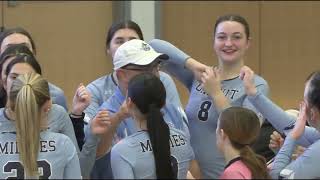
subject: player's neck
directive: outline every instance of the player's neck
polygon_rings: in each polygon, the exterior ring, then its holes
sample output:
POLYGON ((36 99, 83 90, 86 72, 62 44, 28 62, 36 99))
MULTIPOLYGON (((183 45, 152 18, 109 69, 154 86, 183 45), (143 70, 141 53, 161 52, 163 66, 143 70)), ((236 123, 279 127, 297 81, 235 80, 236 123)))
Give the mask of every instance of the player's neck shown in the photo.
POLYGON ((141 114, 135 114, 134 117, 136 124, 137 129, 140 130, 147 130, 147 120, 145 116, 141 114))
POLYGON ((239 157, 240 157, 240 153, 239 150, 236 149, 231 146, 227 146, 224 151, 224 155, 226 164, 228 164, 231 160, 236 158, 239 157))
POLYGON ((233 79, 234 78, 238 76, 239 76, 240 71, 244 64, 242 60, 237 61, 232 63, 220 63, 219 68, 221 72, 221 80, 233 79))

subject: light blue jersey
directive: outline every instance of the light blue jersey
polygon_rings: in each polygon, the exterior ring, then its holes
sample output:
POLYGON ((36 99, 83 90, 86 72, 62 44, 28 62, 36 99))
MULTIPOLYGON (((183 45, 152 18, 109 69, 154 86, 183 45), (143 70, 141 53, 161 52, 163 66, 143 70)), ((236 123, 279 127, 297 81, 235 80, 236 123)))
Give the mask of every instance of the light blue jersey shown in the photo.
MULTIPOLYGON (((176 87, 173 81, 170 76, 165 73, 160 72, 160 79, 164 85, 166 92, 166 103, 165 107, 161 111, 163 112, 164 118, 169 126, 179 129, 189 136, 189 131, 188 131, 186 115, 181 107, 181 103, 177 91, 176 87)), ((120 140, 130 135, 131 135, 137 131, 136 127, 132 118, 127 118, 121 122, 117 129, 114 140, 114 145, 120 140)), ((111 113, 117 113, 125 99, 125 96, 121 92, 119 88, 117 87, 114 94, 105 102, 101 105, 100 109, 107 109, 111 113)), ((104 165, 110 168, 110 152, 104 156, 105 162, 99 162, 104 165)), ((110 177, 110 173, 108 176, 107 174, 104 176, 110 177)))
MULTIPOLYGON (((296 120, 296 117, 291 116, 287 114, 287 113, 274 103, 262 93, 258 90, 257 94, 254 96, 249 96, 248 98, 249 100, 259 111, 277 130, 277 131, 286 135, 293 129, 287 127, 291 127, 295 124, 296 120)), ((320 140, 320 135, 319 131, 312 127, 306 126, 305 129, 304 134, 298 139, 297 143, 302 146, 307 147, 312 144, 320 140)))
POLYGON ((49 83, 49 88, 50 96, 52 100, 53 105, 54 104, 57 104, 65 108, 66 111, 68 111, 66 100, 63 90, 51 83, 49 83))
POLYGON ((87 89, 91 95, 91 102, 89 106, 85 109, 84 113, 91 119, 96 115, 102 103, 107 101, 112 94, 113 96, 114 91, 117 86, 116 77, 113 73, 106 75, 95 80, 87 85, 87 89))
POLYGON ((287 136, 283 145, 280 150, 276 156, 271 168, 270 174, 273 179, 279 179, 280 177, 284 179, 319 179, 320 177, 319 165, 320 159, 320 139, 311 145, 305 150, 303 154, 299 156, 296 160, 291 161, 291 158, 297 143, 291 136, 287 136))
MULTIPOLYGON (((81 166, 81 170, 83 177, 89 177, 88 173, 89 174, 94 162, 95 158, 95 153, 91 153, 96 151, 97 145, 99 138, 87 131, 87 140, 83 146, 81 153, 79 149, 74 132, 73 126, 68 114, 64 109, 64 108, 57 104, 53 104, 49 112, 48 117, 48 131, 63 134, 69 137, 74 145, 79 157, 81 166)), ((15 125, 12 121, 7 118, 4 112, 4 108, 0 108, 0 133, 2 132, 15 131, 15 125)))
MULTIPOLYGON (((195 80, 191 89, 189 101, 186 107, 186 113, 189 120, 190 128, 191 140, 191 144, 194 149, 196 157, 199 163, 202 172, 205 178, 218 178, 225 166, 224 156, 219 152, 216 146, 216 134, 217 122, 219 114, 216 110, 215 106, 210 96, 200 87, 200 83, 195 80)), ((249 108, 256 111, 254 107, 248 102, 246 94, 242 82, 239 77, 233 79, 227 80, 221 82, 222 91, 229 101, 231 106, 240 106, 249 108)), ((267 84, 260 76, 255 76, 255 83, 258 88, 261 89, 267 93, 267 84)))
MULTIPOLYGON (((157 179, 156 173, 155 162, 150 139, 147 131, 139 131, 123 139, 119 142, 112 148, 111 155, 111 163, 113 175, 115 179, 157 179)), ((183 134, 183 132, 173 128, 170 128, 170 141, 171 159, 174 173, 178 179, 186 179, 187 172, 189 168, 190 161, 194 159, 194 155, 192 149, 190 145, 189 137, 183 134)))
MULTIPOLYGON (((117 86, 117 80, 114 72, 101 77, 93 81, 87 85, 87 89, 91 95, 91 101, 90 105, 86 108, 84 112, 85 114, 85 119, 84 117, 85 122, 89 123, 90 120, 94 118, 103 102, 107 101, 109 98, 114 92, 117 86)), ((112 179, 112 175, 111 168, 106 162, 109 162, 108 156, 104 156, 95 161, 94 159, 94 163, 93 167, 89 167, 88 169, 92 169, 92 171, 90 177, 93 179, 112 179)), ((86 123, 85 126, 85 142, 87 142, 88 137, 88 133, 86 132, 90 132, 90 128, 86 123)), ((93 153, 95 152, 90 152, 93 153)))
MULTIPOLYGON (((320 172, 318 166, 320 159, 319 152, 320 154, 320 135, 319 131, 312 127, 306 126, 303 135, 297 140, 292 139, 290 135, 285 138, 284 144, 276 156, 271 169, 270 174, 273 179, 277 179, 281 176, 286 179, 320 179, 320 172), (295 148, 297 144, 308 148, 295 160, 291 162, 291 157, 295 148)), ((278 106, 260 92, 258 91, 255 96, 249 96, 249 100, 276 129, 281 133, 288 135, 292 128, 287 127, 293 127, 296 121, 295 117, 289 115, 278 106)))
MULTIPOLYGON (((150 45, 158 52, 167 54, 171 58, 168 60, 163 62, 163 68, 182 82, 190 92, 189 100, 185 110, 189 121, 189 127, 191 138, 191 145, 194 151, 197 162, 198 161, 203 177, 207 179, 218 178, 222 172, 225 166, 225 161, 223 156, 216 147, 216 130, 218 117, 219 115, 211 98, 201 87, 200 82, 196 81, 192 72, 185 68, 185 62, 189 56, 171 44, 164 41, 155 39, 150 42, 150 45)), ((227 98, 232 106, 240 106, 248 108, 258 113, 258 112, 249 101, 244 90, 243 84, 239 77, 227 80, 221 81, 221 87, 224 94, 227 98)), ((268 83, 262 78, 256 75, 254 79, 256 87, 262 92, 267 95, 269 91, 268 83)), ((260 119, 264 119, 261 116, 260 119)))
MULTIPOLYGON (((80 167, 76 149, 70 138, 62 134, 45 131, 40 133, 40 148, 38 156, 38 169, 40 173, 40 178, 47 179, 80 179, 81 177, 80 167)), ((24 171, 22 164, 19 159, 19 154, 18 145, 16 141, 16 135, 15 131, 11 132, 0 132, 0 179, 15 178, 20 179, 31 178, 25 176, 24 171)))
MULTIPOLYGON (((48 123, 49 131, 64 134, 69 137, 77 148, 77 152, 79 152, 79 151, 72 123, 68 114, 61 105, 53 104, 49 112, 48 117, 48 123)), ((0 132, 6 131, 9 129, 15 129, 15 126, 13 122, 7 118, 4 112, 5 108, 1 108, 0 111, 0 132)))
MULTIPOLYGON (((92 101, 89 107, 84 111, 86 114, 87 122, 94 117, 99 110, 99 107, 110 98, 110 99, 108 104, 112 104, 108 109, 112 112, 117 112, 119 108, 124 100, 124 98, 120 91, 117 92, 121 95, 119 96, 112 95, 115 93, 115 89, 117 89, 117 79, 113 74, 109 74, 98 79, 92 82, 87 86, 88 90, 92 95, 92 101), (111 96, 115 96, 111 98, 111 96)), ((160 78, 164 84, 167 90, 167 102, 173 103, 174 108, 180 111, 184 114, 185 118, 187 117, 181 108, 181 104, 179 96, 174 82, 170 76, 164 72, 160 72, 160 78)), ((107 153, 106 155, 96 160, 95 164, 92 170, 91 177, 94 178, 98 178, 109 179, 113 178, 112 175, 110 161, 110 153, 107 153)), ((116 134, 121 137, 125 137, 135 132, 136 132, 135 127, 129 120, 128 124, 121 124, 119 128, 118 132, 124 132, 116 134)), ((177 111, 169 111, 171 114, 177 111)), ((86 126, 86 130, 88 133, 88 126, 86 126)), ((173 117, 176 115, 169 115, 173 117)), ((87 133, 86 138, 87 140, 87 133)))
MULTIPOLYGON (((169 100, 167 95, 166 103, 165 105, 161 110, 162 114, 163 112, 163 117, 165 121, 169 126, 180 130, 186 133, 186 134, 189 138, 189 132, 187 124, 188 123, 184 112, 183 109, 175 104, 171 103, 172 101, 169 100)), ((130 117, 125 119, 119 124, 119 125, 116 132, 114 145, 115 144, 120 140, 136 132, 137 132, 135 121, 130 117)), ((117 113, 125 99, 125 97, 121 92, 119 88, 117 86, 117 88, 114 95, 110 97, 110 99, 106 102, 102 104, 101 109, 107 109, 111 114, 113 113, 117 113)))

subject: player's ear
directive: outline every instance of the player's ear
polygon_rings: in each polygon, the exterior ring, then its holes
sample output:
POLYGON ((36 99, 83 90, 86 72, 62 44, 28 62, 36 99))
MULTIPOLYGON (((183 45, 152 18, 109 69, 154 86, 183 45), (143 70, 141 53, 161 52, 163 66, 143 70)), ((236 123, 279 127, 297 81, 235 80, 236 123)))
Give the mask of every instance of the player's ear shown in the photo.
POLYGON ((224 140, 228 138, 227 134, 225 133, 223 129, 220 129, 220 135, 222 138, 224 140))
POLYGON ((50 111, 52 106, 52 102, 50 98, 49 100, 48 100, 43 104, 42 109, 41 107, 42 112, 46 113, 46 114, 50 112, 48 111, 50 111))

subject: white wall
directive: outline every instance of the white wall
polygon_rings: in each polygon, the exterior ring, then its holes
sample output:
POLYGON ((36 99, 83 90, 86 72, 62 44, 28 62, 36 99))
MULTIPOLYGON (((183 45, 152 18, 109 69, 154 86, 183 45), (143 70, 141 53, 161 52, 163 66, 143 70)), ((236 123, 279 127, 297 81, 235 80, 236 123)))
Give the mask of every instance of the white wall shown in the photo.
POLYGON ((144 36, 145 41, 147 42, 150 40, 155 38, 155 31, 156 33, 155 26, 156 28, 155 19, 155 1, 131 1, 131 19, 140 25, 141 28, 144 36))

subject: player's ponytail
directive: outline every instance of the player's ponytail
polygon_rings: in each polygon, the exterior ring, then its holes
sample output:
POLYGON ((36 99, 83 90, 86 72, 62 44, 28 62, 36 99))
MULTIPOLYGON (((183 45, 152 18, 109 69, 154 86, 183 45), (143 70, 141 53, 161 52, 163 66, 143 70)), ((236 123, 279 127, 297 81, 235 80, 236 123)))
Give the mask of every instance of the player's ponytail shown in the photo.
POLYGON ((173 172, 173 169, 171 165, 169 137, 169 128, 165 121, 164 122, 163 116, 160 110, 164 105, 166 100, 166 93, 165 88, 159 78, 154 75, 150 73, 144 73, 138 75, 131 79, 128 86, 128 96, 137 107, 141 113, 146 115, 148 132, 150 139, 155 160, 156 170, 156 174, 158 179, 162 179, 166 178, 173 179, 177 179, 173 172))
POLYGON ((170 134, 168 125, 165 122, 158 106, 154 104, 149 105, 149 110, 147 114, 147 122, 148 134, 149 134, 155 160, 157 177, 158 179, 162 179, 166 178, 175 179, 172 168, 171 164, 170 155, 170 151, 169 136, 170 134))
POLYGON ((10 92, 9 100, 10 108, 13 112, 15 119, 17 135, 17 140, 20 157, 20 160, 22 163, 26 172, 27 176, 38 176, 38 168, 37 161, 39 150, 40 138, 40 134, 41 128, 45 125, 43 121, 42 107, 50 98, 49 91, 48 82, 42 78, 39 74, 32 73, 18 76, 13 82, 11 87, 10 92))
POLYGON ((250 147, 251 144, 254 143, 260 132, 260 122, 258 116, 252 111, 248 109, 240 107, 231 107, 226 109, 220 114, 219 121, 219 129, 223 129, 224 133, 228 136, 232 146, 240 152, 240 156, 241 160, 248 168, 251 172, 253 179, 270 179, 267 169, 266 165, 265 160, 262 156, 255 154, 250 147))
POLYGON ((260 155, 254 153, 253 150, 248 146, 250 145, 244 145, 240 147, 240 156, 242 161, 250 170, 252 174, 252 178, 255 179, 270 179, 270 177, 266 168, 266 163, 265 158, 260 155))

